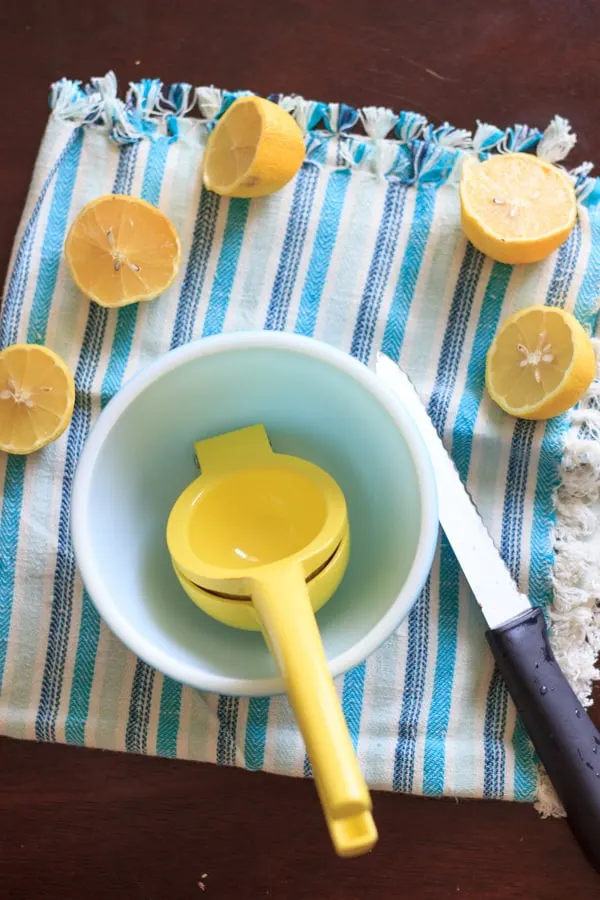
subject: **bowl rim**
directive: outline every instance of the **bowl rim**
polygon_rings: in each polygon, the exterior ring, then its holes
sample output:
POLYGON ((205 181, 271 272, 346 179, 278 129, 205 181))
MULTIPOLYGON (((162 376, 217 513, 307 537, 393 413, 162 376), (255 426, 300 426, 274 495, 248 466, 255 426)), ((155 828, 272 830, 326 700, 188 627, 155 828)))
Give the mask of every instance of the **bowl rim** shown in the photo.
POLYGON ((107 437, 131 403, 156 380, 191 360, 237 349, 277 349, 302 354, 330 364, 363 386, 393 419, 404 437, 416 471, 422 510, 417 547, 407 578, 391 606, 376 624, 351 647, 327 660, 333 677, 339 676, 361 663, 391 635, 410 612, 430 572, 437 543, 439 527, 437 493, 434 472, 427 449, 413 421, 401 402, 370 368, 345 352, 320 340, 291 333, 264 331, 248 332, 244 331, 204 337, 168 352, 146 366, 126 382, 101 413, 89 435, 80 458, 74 479, 71 504, 71 533, 77 566, 88 594, 106 624, 125 646, 152 667, 177 681, 203 691, 240 696, 266 696, 285 693, 283 677, 256 678, 233 677, 198 671, 194 664, 177 659, 156 645, 130 623, 111 598, 96 561, 88 528, 88 500, 96 462, 107 437))

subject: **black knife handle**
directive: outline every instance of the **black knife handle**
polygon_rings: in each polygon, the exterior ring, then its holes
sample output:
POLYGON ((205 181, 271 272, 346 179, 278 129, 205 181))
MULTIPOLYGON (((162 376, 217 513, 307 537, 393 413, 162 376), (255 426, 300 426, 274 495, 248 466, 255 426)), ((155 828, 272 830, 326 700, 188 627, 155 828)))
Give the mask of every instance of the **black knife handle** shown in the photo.
POLYGON ((501 673, 539 756, 565 808, 569 823, 577 839, 595 868, 600 872, 600 733, 578 701, 554 657, 541 608, 537 608, 519 615, 503 625, 485 634, 501 673))

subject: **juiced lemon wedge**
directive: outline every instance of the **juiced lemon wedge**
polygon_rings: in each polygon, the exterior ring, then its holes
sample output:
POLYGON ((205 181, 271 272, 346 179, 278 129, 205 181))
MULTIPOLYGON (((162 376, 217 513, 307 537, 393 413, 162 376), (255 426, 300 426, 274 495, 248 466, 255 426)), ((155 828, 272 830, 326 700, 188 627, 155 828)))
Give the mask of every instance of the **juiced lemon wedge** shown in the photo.
POLYGON ((16 454, 29 454, 57 439, 66 429, 71 419, 74 406, 75 392, 73 376, 62 358, 43 345, 11 345, 0 353, 0 451, 16 454))
POLYGON ((289 113, 273 102, 256 96, 239 97, 224 114, 209 137, 204 159, 204 183, 207 188, 224 196, 247 198, 262 196, 275 192, 284 186, 300 170, 305 154, 303 135, 298 125, 289 113))
POLYGON ((474 246, 496 261, 515 264, 539 261, 554 251, 566 240, 574 225, 576 217, 576 201, 574 189, 567 176, 559 169, 535 156, 523 152, 493 156, 481 163, 467 162, 464 166, 460 188, 462 226, 465 233, 474 246))
POLYGON ((592 342, 581 325, 573 315, 559 308, 534 306, 517 312, 505 321, 488 351, 486 370, 486 386, 493 400, 508 413, 524 419, 547 419, 564 412, 580 400, 594 378, 596 361, 592 342))
POLYGON ((149 301, 161 294, 171 285, 178 272, 181 250, 177 232, 167 216, 154 206, 140 199, 126 195, 107 195, 94 200, 85 206, 71 226, 65 245, 66 260, 74 280, 83 293, 102 306, 119 307, 141 301, 149 301))

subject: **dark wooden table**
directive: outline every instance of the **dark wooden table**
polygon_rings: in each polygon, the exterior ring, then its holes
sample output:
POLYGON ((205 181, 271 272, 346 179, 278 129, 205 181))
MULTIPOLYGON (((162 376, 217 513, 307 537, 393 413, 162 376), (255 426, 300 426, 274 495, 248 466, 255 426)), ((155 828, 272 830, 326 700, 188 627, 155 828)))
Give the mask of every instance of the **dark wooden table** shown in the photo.
MULTIPOLYGON (((341 862, 330 850, 311 783, 201 765, 14 742, 0 739, 0 896, 5 900, 36 898, 141 900, 268 897, 276 900, 367 900, 377 898, 488 900, 583 900, 600 896, 600 879, 587 865, 563 821, 541 821, 530 806, 495 802, 437 801, 387 794, 374 796, 381 841, 371 857, 341 862)), ((555 112, 569 117, 580 139, 573 161, 599 158, 600 8, 590 0, 456 0, 387 0, 368 4, 358 0, 278 0, 204 0, 200 2, 141 0, 105 0, 97 5, 76 0, 5 0, 0 17, 0 63, 4 73, 0 117, 0 263, 5 267, 47 113, 47 84, 63 75, 84 79, 114 68, 122 85, 143 75, 266 92, 296 92, 315 99, 419 110, 436 122, 447 119, 458 126, 471 127, 477 118, 503 126, 517 122, 544 126, 555 112)))

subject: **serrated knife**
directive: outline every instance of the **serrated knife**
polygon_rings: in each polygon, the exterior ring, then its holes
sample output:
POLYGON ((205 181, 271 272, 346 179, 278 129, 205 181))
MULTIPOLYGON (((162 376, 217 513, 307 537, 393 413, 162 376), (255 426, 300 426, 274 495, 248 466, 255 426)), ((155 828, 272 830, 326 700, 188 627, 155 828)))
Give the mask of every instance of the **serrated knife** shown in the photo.
POLYGON ((485 526, 411 381, 395 362, 379 352, 376 363, 376 373, 410 414, 429 453, 437 482, 440 523, 489 626, 486 636, 496 662, 539 756, 565 808, 571 828, 592 864, 600 871, 600 734, 571 689, 553 654, 542 610, 531 606, 527 597, 520 593, 485 526))

